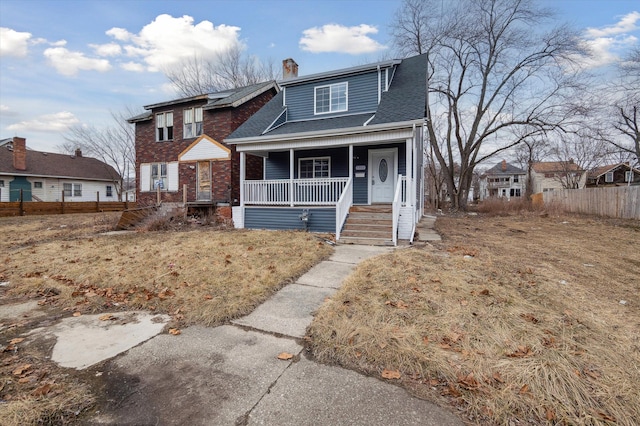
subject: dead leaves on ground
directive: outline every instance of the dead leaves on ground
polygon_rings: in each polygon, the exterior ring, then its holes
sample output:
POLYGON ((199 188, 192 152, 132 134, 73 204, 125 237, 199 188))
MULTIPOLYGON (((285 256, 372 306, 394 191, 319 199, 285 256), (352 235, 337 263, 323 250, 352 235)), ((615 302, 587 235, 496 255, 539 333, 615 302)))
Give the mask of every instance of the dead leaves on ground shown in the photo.
POLYGON ((396 370, 392 370, 384 369, 383 370, 381 374, 382 378, 383 378, 391 380, 396 379, 400 379, 401 375, 400 371, 396 370))
POLYGON ((294 358, 294 355, 290 353, 286 352, 281 352, 277 357, 277 359, 282 360, 290 360, 294 358))

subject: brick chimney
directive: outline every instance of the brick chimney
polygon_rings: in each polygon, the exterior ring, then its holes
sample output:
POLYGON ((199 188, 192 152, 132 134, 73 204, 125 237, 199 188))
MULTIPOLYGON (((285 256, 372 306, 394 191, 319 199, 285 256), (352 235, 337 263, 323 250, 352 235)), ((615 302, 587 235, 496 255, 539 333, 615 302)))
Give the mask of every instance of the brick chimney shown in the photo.
POLYGON ((18 137, 13 137, 13 165, 14 169, 23 171, 26 170, 26 139, 18 137))
POLYGON ((501 167, 501 168, 503 172, 507 170, 507 165, 506 160, 502 160, 501 167))
POLYGON ((75 152, 75 156, 79 158, 83 157, 82 156, 82 152, 80 148, 76 148, 75 152))
POLYGON ((289 58, 282 61, 283 71, 283 79, 285 80, 295 78, 298 76, 298 64, 291 58, 289 58))

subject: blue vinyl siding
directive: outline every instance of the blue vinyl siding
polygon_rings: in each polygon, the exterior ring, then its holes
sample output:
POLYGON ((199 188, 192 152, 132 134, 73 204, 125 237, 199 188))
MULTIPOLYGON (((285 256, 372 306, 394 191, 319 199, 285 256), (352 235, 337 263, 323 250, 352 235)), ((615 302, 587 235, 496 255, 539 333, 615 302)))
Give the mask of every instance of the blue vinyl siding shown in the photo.
MULTIPOLYGON (((347 177, 349 173, 348 147, 338 148, 318 150, 313 150, 295 151, 294 155, 295 175, 296 179, 298 176, 298 160, 301 158, 324 157, 331 156, 331 177, 347 177)), ((269 156, 266 160, 266 175, 265 179, 289 179, 289 151, 281 152, 270 152, 269 156)))
POLYGON ((378 79, 377 71, 363 74, 331 79, 293 86, 286 86, 287 120, 291 121, 305 120, 317 118, 326 118, 334 116, 349 114, 353 114, 376 111, 378 102, 378 93, 377 91, 378 79), (314 87, 330 84, 344 82, 348 82, 348 110, 344 112, 314 115, 314 87))
MULTIPOLYGON (((304 207, 279 207, 275 208, 263 207, 245 207, 244 227, 248 229, 292 230, 304 230, 304 226, 299 217, 302 213, 304 207)), ((310 214, 308 223, 309 231, 316 232, 335 232, 335 208, 311 208, 308 209, 310 214)))

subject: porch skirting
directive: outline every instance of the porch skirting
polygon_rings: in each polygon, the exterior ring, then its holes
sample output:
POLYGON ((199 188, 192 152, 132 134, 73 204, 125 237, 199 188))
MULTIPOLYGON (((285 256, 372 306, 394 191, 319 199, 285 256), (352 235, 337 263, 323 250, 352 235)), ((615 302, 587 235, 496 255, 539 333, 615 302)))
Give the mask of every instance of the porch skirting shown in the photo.
MULTIPOLYGON (((307 229, 312 232, 317 232, 336 233, 336 212, 335 207, 308 207, 304 206, 286 207, 261 207, 245 206, 239 208, 238 215, 242 215, 242 209, 244 209, 244 218, 243 227, 249 229, 292 230, 305 230, 305 222, 300 218, 305 210, 308 211, 307 229)), ((234 223, 236 223, 236 210, 234 210, 234 223)))

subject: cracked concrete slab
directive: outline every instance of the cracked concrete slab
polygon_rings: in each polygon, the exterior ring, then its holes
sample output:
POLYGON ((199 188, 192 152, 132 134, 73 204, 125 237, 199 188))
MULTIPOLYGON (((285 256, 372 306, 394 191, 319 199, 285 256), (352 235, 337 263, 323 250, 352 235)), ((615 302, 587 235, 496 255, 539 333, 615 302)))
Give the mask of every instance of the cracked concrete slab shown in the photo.
POLYGON ((405 390, 397 386, 341 368, 318 364, 302 358, 299 363, 294 363, 281 377, 250 414, 248 418, 248 425, 310 425, 318 425, 385 426, 389 425, 458 426, 462 424, 457 418, 445 410, 430 402, 410 396, 405 390))
POLYGON ((295 284, 291 284, 283 288, 267 301, 257 308, 249 315, 233 321, 232 323, 260 330, 298 338, 304 337, 306 329, 312 320, 314 311, 321 306, 325 299, 335 293, 334 289, 295 284))
POLYGON ((36 300, 19 303, 12 303, 0 305, 0 320, 16 320, 33 318, 45 315, 45 312, 41 310, 36 300))
POLYGON ((339 245, 335 246, 335 250, 329 260, 338 262, 356 264, 366 259, 383 254, 390 253, 395 249, 391 247, 355 245, 339 245))
POLYGON ((212 328, 194 326, 182 330, 180 335, 161 335, 133 349, 113 360, 106 366, 108 371, 101 376, 106 383, 104 393, 108 398, 108 403, 99 414, 90 420, 88 424, 119 424, 208 425, 225 425, 244 424, 247 415, 294 360, 278 360, 278 355, 284 351, 296 356, 303 349, 295 341, 253 331, 245 331, 237 327, 223 326, 212 328))
POLYGON ((297 280, 296 283, 318 287, 331 288, 339 288, 344 280, 354 269, 356 265, 347 263, 331 261, 323 261, 311 269, 297 280))
POLYGON ((159 334, 170 319, 169 316, 133 311, 135 312, 118 312, 65 318, 55 325, 45 328, 34 329, 28 334, 32 336, 37 335, 53 336, 57 339, 51 356, 53 361, 64 367, 79 369, 83 369, 113 357, 159 334), (112 319, 100 320, 108 316, 112 319))

